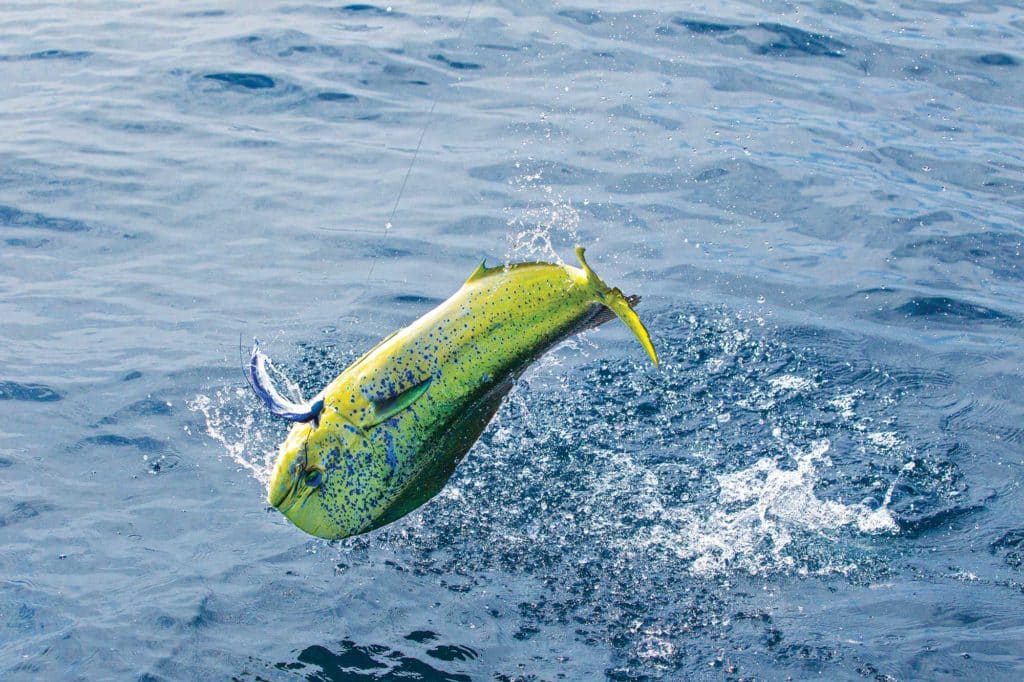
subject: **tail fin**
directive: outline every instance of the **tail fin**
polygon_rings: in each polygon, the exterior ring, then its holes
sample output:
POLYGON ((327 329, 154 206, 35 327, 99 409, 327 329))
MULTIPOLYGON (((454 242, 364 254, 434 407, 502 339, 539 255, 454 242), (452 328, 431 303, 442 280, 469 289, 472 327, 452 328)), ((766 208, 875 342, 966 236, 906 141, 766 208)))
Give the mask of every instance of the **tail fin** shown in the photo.
POLYGON ((594 273, 585 260, 585 249, 578 245, 575 250, 576 255, 586 276, 588 284, 594 290, 597 300, 617 315, 635 335, 650 357, 656 368, 660 365, 658 357, 652 343, 648 332, 632 307, 630 300, 626 298, 618 288, 610 288, 594 273))

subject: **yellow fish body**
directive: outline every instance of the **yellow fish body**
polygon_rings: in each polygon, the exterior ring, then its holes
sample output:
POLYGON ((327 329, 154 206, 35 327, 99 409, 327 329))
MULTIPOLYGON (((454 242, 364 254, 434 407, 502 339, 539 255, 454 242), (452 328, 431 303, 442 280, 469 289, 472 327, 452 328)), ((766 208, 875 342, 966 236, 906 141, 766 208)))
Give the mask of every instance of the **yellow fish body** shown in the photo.
POLYGON ((390 335, 345 370, 314 399, 303 405, 287 402, 274 388, 265 369, 265 359, 256 344, 250 364, 251 386, 275 414, 297 422, 281 447, 268 490, 268 501, 303 530, 318 537, 337 539, 364 533, 399 519, 437 494, 494 415, 517 377, 538 357, 565 338, 618 316, 636 335, 657 367, 658 359, 647 332, 632 308, 638 299, 627 299, 619 290, 608 287, 586 264, 583 247, 576 248, 581 267, 543 263, 520 263, 490 269, 481 264, 453 296, 405 328, 390 335))

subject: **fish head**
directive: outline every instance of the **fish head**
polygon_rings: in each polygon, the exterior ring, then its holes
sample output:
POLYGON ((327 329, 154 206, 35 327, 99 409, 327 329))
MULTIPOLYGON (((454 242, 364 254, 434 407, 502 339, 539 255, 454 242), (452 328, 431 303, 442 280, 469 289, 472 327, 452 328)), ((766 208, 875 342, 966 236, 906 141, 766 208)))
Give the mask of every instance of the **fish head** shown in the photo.
POLYGON ((319 419, 313 422, 296 424, 282 445, 268 487, 268 502, 302 530, 312 535, 327 539, 341 539, 365 530, 368 499, 375 491, 363 485, 364 477, 360 475, 361 463, 374 461, 372 446, 363 432, 341 416, 337 410, 327 407, 321 413, 319 419))

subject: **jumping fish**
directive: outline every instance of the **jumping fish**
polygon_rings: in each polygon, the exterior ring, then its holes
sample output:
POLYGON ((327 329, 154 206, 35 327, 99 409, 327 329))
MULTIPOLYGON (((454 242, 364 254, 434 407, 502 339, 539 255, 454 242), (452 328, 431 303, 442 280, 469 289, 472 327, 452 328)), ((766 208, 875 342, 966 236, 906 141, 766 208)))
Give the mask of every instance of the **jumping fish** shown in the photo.
POLYGON ((640 301, 606 285, 587 264, 582 246, 575 249, 581 267, 540 262, 526 262, 489 268, 483 262, 453 296, 411 324, 391 334, 355 362, 311 400, 300 403, 289 401, 275 388, 267 370, 267 360, 255 341, 249 365, 250 386, 273 414, 296 423, 281 446, 268 488, 268 501, 303 531, 322 538, 339 539, 367 532, 393 522, 427 502, 438 493, 499 408, 517 378, 534 361, 564 339, 618 316, 638 339, 657 368, 659 361, 647 331, 632 308, 640 301))

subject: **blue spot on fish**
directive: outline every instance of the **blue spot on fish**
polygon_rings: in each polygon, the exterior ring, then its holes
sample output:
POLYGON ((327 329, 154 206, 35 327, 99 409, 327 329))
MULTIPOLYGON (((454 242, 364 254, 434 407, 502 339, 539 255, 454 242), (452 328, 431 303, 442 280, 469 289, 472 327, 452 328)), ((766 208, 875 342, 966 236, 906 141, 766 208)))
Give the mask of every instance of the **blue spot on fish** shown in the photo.
POLYGON ((385 431, 383 435, 385 441, 386 451, 386 462, 391 470, 393 474, 397 468, 397 461, 393 437, 390 432, 385 431))

